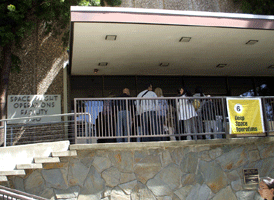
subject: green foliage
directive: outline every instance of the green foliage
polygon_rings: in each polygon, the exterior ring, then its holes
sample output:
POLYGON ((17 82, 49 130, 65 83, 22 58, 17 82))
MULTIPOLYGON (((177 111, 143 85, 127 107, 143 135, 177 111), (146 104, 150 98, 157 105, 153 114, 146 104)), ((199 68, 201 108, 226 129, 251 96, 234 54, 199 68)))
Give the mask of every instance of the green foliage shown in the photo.
POLYGON ((11 4, 7 6, 7 9, 12 12, 15 11, 15 6, 11 4))
POLYGON ((105 2, 110 6, 117 6, 121 5, 122 1, 120 0, 101 0, 101 5, 104 6, 105 6, 105 2))
POLYGON ((99 6, 100 4, 100 0, 95 0, 91 1, 87 0, 82 0, 79 4, 79 6, 99 6))
MULTIPOLYGON (((17 46, 21 46, 20 45, 26 35, 30 34, 38 24, 44 23, 45 31, 46 34, 52 32, 54 36, 61 33, 60 29, 65 29, 69 25, 70 19, 70 6, 74 5, 87 6, 100 6, 100 0, 5 0, 0 2, 0 47, 16 44, 17 46)), ((19 64, 18 60, 13 57, 12 60, 13 69, 17 69, 16 65, 19 64)), ((69 35, 65 34, 63 39, 64 45, 68 46, 68 41, 69 35)), ((112 5, 117 5, 117 0, 115 4, 109 4, 112 5)), ((1 66, 0 67, 1 68, 3 62, 0 62, 1 66)))
POLYGON ((241 7, 244 13, 260 14, 267 15, 274 15, 274 1, 272 0, 233 0, 236 2, 240 2, 242 6, 241 7))
POLYGON ((15 72, 19 73, 21 71, 20 67, 21 61, 19 57, 13 54, 11 56, 12 65, 11 66, 11 72, 15 72))

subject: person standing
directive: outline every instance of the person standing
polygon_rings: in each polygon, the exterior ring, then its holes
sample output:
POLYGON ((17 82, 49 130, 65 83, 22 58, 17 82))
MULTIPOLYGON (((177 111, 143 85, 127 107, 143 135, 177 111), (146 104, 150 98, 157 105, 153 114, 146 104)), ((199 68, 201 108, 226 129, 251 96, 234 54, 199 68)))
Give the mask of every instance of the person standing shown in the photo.
MULTIPOLYGON (((183 124, 184 130, 184 134, 196 133, 195 134, 194 138, 197 139, 197 132, 196 120, 197 114, 193 105, 192 104, 190 99, 182 98, 183 99, 179 99, 179 104, 178 106, 179 110, 179 114, 178 118, 179 118, 181 124, 183 124)), ((190 97, 192 96, 189 90, 185 87, 178 89, 179 93, 180 91, 181 97, 190 97)), ((193 138, 191 136, 187 136, 187 139, 190 140, 193 138)))
MULTIPOLYGON (((201 114, 201 107, 202 109, 204 102, 205 104, 205 99, 198 98, 201 97, 205 97, 205 94, 204 94, 201 86, 197 86, 195 89, 195 95, 194 93, 193 97, 197 97, 197 99, 194 99, 193 104, 194 107, 197 114, 196 121, 197 119, 197 132, 200 134, 202 134, 204 132, 203 121, 201 114)), ((201 135, 198 135, 198 139, 202 139, 204 137, 201 135)))
MULTIPOLYGON (((116 135, 119 136, 128 136, 128 134, 131 135, 131 124, 132 120, 131 116, 132 106, 132 100, 126 99, 122 99, 124 100, 116 100, 116 104, 118 112, 117 114, 117 118, 116 135)), ((124 88, 123 90, 123 94, 122 94, 117 97, 122 97, 127 98, 131 97, 130 95, 130 91, 128 88, 124 88)), ((117 142, 123 142, 123 138, 117 138, 117 142)), ((124 138, 124 142, 128 142, 128 138, 124 138)))
MULTIPOLYGON (((145 99, 147 100, 137 100, 136 103, 137 114, 140 116, 138 117, 140 120, 137 125, 138 127, 138 134, 142 136, 153 135, 157 135, 156 118, 156 110, 157 104, 158 104, 156 100, 149 100, 145 99)), ((137 97, 142 98, 157 98, 157 97, 156 93, 152 91, 153 87, 151 86, 153 85, 149 83, 147 86, 147 89, 144 90, 137 95, 137 97)), ((150 141, 155 140, 157 141, 161 139, 158 137, 143 137, 142 141, 150 141)), ((140 138, 137 138, 138 143, 140 140, 140 138)))
MULTIPOLYGON (((158 104, 156 112, 157 120, 157 130, 159 134, 164 135, 165 129, 167 129, 167 120, 168 104, 167 100, 163 99, 159 99, 161 100, 157 100, 158 104)), ((156 93, 157 97, 164 97, 163 94, 163 92, 161 88, 157 87, 154 92, 156 93)), ((165 141, 169 138, 166 137, 161 138, 161 140, 165 141)))
POLYGON ((259 183, 259 186, 258 191, 261 197, 265 200, 273 200, 274 198, 274 179, 270 178, 271 177, 267 177, 260 180, 262 181, 259 183))

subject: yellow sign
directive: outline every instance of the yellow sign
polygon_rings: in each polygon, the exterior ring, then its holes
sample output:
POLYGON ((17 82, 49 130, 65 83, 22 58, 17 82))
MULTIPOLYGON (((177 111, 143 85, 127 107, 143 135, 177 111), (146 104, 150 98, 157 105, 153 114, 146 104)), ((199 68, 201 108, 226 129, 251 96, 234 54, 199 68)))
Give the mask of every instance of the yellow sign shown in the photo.
POLYGON ((230 134, 254 134, 263 133, 264 131, 263 117, 262 114, 261 99, 259 98, 227 98, 227 104, 228 114, 230 125, 230 134))

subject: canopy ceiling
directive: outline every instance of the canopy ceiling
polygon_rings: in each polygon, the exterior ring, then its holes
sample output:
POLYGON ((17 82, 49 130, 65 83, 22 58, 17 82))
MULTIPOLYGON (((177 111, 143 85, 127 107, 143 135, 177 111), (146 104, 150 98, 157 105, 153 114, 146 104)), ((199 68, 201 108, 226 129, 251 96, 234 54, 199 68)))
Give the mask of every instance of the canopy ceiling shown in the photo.
POLYGON ((274 76, 274 16, 267 16, 202 12, 138 9, 94 7, 71 7, 71 34, 70 69, 72 75, 178 75, 225 76, 274 76), (256 44, 245 44, 250 40, 255 40, 256 44), (190 38, 189 42, 179 42, 182 37, 186 40, 190 38), (223 63, 225 67, 215 67, 223 63), (110 41, 105 37, 110 35, 110 41), (268 67, 273 65, 273 69, 268 67), (98 72, 94 73, 97 68, 98 72))

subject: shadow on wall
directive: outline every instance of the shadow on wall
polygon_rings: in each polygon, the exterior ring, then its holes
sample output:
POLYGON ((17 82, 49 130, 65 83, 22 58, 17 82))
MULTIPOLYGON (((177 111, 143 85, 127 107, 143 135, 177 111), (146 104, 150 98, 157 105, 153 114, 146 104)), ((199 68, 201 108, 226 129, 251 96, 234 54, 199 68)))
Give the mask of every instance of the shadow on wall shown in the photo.
MULTIPOLYGON (((51 33, 45 35, 45 30, 41 25, 38 31, 33 31, 33 34, 26 38, 23 44, 23 48, 16 53, 21 59, 21 72, 17 73, 12 73, 10 79, 9 94, 19 95, 24 94, 63 94, 63 68, 65 63, 68 59, 68 55, 66 51, 63 46, 62 38, 62 34, 54 37, 51 33)), ((65 31, 63 29, 63 34, 65 31)))

